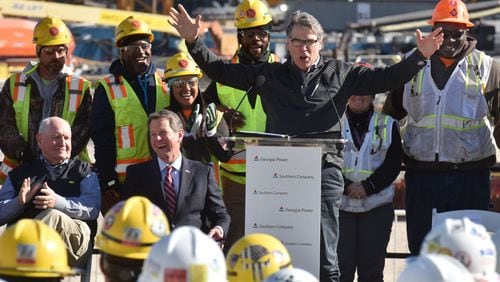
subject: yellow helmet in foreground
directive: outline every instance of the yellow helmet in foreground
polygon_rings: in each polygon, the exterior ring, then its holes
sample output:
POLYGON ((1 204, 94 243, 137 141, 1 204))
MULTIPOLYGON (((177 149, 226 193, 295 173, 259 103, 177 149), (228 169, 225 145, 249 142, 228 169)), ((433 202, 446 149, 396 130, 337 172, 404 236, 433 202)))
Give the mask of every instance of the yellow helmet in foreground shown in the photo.
POLYGON ((179 52, 171 57, 167 60, 166 67, 164 73, 164 79, 166 80, 177 77, 189 75, 193 75, 201 78, 203 75, 198 65, 189 57, 187 53, 183 52, 179 52))
POLYGON ((154 35, 149 26, 146 22, 137 19, 132 16, 129 16, 118 25, 115 29, 115 43, 117 47, 123 47, 121 43, 126 38, 130 36, 137 35, 141 35, 148 36, 149 42, 153 42, 154 38, 154 35))
POLYGON ((267 6, 263 1, 259 0, 243 0, 236 8, 234 16, 234 21, 236 28, 241 29, 246 29, 261 26, 267 25, 272 21, 272 17, 267 6))
POLYGON ((165 215, 160 208, 153 204, 149 199, 139 196, 134 196, 113 206, 106 214, 102 231, 96 236, 96 245, 104 252, 119 257, 133 259, 140 259, 144 260, 147 256, 153 244, 160 240, 162 236, 170 234, 169 224, 165 215))
POLYGON ((61 19, 54 17, 47 17, 40 20, 37 24, 34 29, 33 38, 33 43, 40 46, 52 46, 65 44, 69 44, 71 40, 71 34, 69 30, 65 24, 61 19))
POLYGON ((0 237, 0 248, 1 252, 0 259, 0 274, 5 275, 21 277, 44 278, 51 278, 62 277, 75 274, 69 267, 66 248, 63 241, 58 233, 40 220, 28 219, 23 219, 18 221, 15 225, 8 227, 0 237))
POLYGON ((227 276, 229 282, 259 282, 263 281, 268 277, 281 269, 288 268, 292 266, 291 258, 285 246, 277 239, 270 235, 262 233, 253 233, 245 236, 239 239, 230 249, 226 258, 227 276))

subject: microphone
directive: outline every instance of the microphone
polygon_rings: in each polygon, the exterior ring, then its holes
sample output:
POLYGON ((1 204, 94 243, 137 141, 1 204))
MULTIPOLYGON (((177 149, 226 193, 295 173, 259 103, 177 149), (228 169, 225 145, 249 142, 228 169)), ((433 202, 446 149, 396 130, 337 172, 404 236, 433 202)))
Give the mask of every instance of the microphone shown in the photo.
POLYGON ((266 81, 266 79, 264 75, 258 75, 256 78, 254 85, 254 88, 248 91, 247 92, 248 99, 251 107, 253 109, 255 109, 255 107, 257 95, 256 91, 259 90, 266 81))
POLYGON ((266 82, 265 76, 259 74, 256 78, 255 83, 248 88, 248 89, 240 100, 238 104, 234 110, 232 115, 231 116, 229 125, 230 135, 230 136, 234 136, 233 125, 233 121, 244 99, 248 97, 250 104, 253 110, 255 106, 257 95, 256 91, 266 82))

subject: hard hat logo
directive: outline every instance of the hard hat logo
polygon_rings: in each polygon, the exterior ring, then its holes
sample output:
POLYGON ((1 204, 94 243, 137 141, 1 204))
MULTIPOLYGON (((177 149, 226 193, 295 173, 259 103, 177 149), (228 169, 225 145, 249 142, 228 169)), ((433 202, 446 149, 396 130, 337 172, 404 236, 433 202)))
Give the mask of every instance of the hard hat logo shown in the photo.
POLYGON ((458 13, 456 9, 452 9, 450 12, 450 13, 452 17, 456 17, 458 14, 458 13))
POLYGON ((246 16, 249 18, 255 18, 256 14, 256 11, 253 9, 248 9, 246 12, 246 16))
POLYGON ((34 264, 36 261, 36 246, 31 244, 19 244, 17 247, 16 258, 16 262, 20 264, 34 264))
POLYGON ((141 24, 139 21, 135 20, 131 21, 131 24, 133 28, 140 28, 141 24))
POLYGON ((59 29, 56 27, 52 27, 49 29, 49 33, 53 36, 57 36, 59 33, 59 29))
POLYGON ((178 67, 185 68, 188 66, 188 61, 186 60, 179 60, 178 65, 180 66, 178 67))

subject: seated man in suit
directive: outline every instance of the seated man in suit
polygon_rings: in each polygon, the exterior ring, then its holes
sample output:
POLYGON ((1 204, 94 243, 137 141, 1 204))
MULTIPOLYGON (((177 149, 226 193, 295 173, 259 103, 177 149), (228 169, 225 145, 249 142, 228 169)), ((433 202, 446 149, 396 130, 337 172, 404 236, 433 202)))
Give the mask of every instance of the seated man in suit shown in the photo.
POLYGON ((0 225, 6 224, 12 224, 23 218, 34 218, 42 221, 60 234, 67 248, 70 266, 82 266, 86 261, 86 256, 90 240, 92 240, 97 228, 96 220, 99 214, 101 201, 99 184, 96 174, 92 172, 88 163, 71 158, 71 129, 68 122, 58 117, 50 117, 41 121, 36 139, 41 153, 40 158, 25 163, 9 172, 8 177, 0 192, 0 225))
POLYGON ((178 115, 170 110, 162 110, 150 115, 148 121, 150 141, 151 147, 157 155, 156 159, 127 167, 125 182, 121 192, 122 199, 137 195, 147 197, 165 212, 173 230, 177 226, 189 225, 200 228, 215 240, 222 240, 229 227, 230 217, 223 202, 220 189, 216 183, 214 174, 213 167, 197 161, 189 160, 181 155, 181 145, 184 134, 183 125, 178 115))

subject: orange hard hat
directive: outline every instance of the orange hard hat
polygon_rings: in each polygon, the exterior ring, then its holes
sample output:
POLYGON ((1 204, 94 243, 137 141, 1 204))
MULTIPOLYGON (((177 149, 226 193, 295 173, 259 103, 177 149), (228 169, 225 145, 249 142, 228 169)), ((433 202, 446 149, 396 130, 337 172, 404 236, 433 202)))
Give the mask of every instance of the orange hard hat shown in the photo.
POLYGON ((468 11, 466 5, 460 0, 440 0, 436 6, 431 19, 426 22, 430 24, 434 24, 437 22, 444 22, 465 24, 467 28, 473 27, 474 25, 469 19, 468 11))

